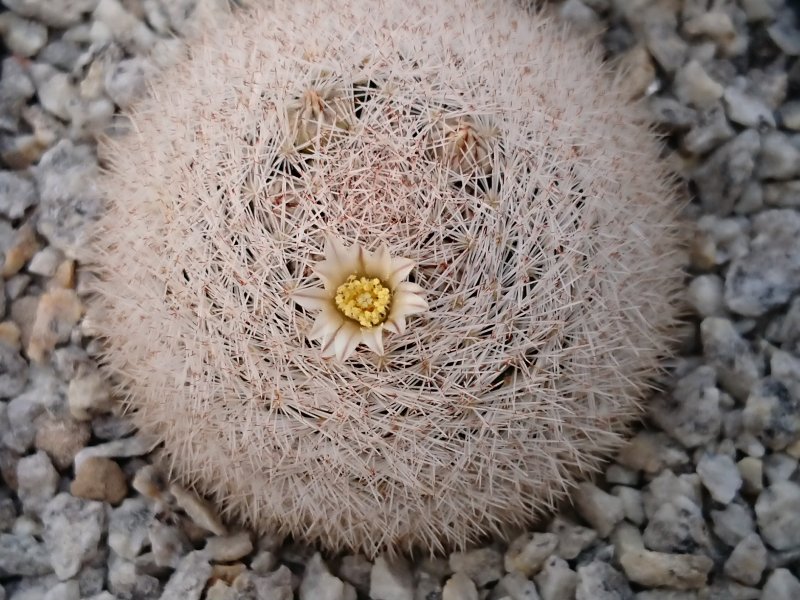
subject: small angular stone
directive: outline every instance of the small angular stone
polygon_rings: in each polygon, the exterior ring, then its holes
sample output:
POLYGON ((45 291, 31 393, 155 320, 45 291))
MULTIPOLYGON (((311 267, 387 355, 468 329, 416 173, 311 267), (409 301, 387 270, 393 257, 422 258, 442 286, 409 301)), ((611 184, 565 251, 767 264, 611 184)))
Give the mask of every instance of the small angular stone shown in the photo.
POLYGON ((253 544, 249 533, 245 532, 241 532, 236 534, 228 536, 217 536, 208 539, 204 550, 212 561, 221 562, 230 562, 238 560, 248 555, 253 549, 253 544))
POLYGON ((81 463, 77 469, 75 478, 70 487, 70 491, 74 496, 93 500, 105 501, 113 505, 119 504, 126 497, 128 489, 125 474, 116 462, 102 457, 90 457, 81 463))
POLYGON ((50 553, 51 563, 56 574, 60 580, 66 580, 76 575, 80 570, 82 565, 97 554, 100 540, 105 530, 106 522, 106 511, 101 503, 75 498, 68 494, 62 493, 53 498, 44 509, 42 519, 44 526, 44 542, 50 553))
POLYGON ((761 599, 766 600, 795 600, 800 597, 800 582, 788 569, 778 568, 768 578, 762 591, 761 599))
POLYGON ((607 536, 616 524, 624 518, 622 503, 619 499, 603 491, 593 484, 584 482, 579 484, 573 498, 578 513, 603 537, 607 536))
POLYGON ((159 600, 199 600, 206 584, 212 573, 212 567, 202 552, 195 551, 190 553, 180 561, 177 568, 167 582, 162 594, 159 600))
POLYGON ((442 600, 479 600, 478 592, 475 585, 471 579, 462 573, 457 573, 448 579, 443 589, 442 596, 442 600))
POLYGON ((742 478, 734 462, 729 456, 722 454, 714 454, 704 453, 698 462, 697 471, 704 485, 715 501, 725 504, 731 502, 742 485, 742 478))
POLYGON ((746 585, 754 586, 758 584, 767 563, 767 551, 761 539, 755 532, 740 540, 725 563, 724 570, 728 576, 746 585))
POLYGON ((580 600, 634 600, 634 595, 627 580, 621 573, 605 562, 595 561, 588 565, 578 568, 578 582, 575 599, 580 600))
POLYGON ((370 597, 376 600, 414 600, 414 583, 412 573, 408 565, 404 560, 400 559, 390 561, 385 556, 379 556, 374 563, 371 574, 370 597))
POLYGON ((143 548, 148 536, 148 527, 153 517, 153 513, 151 508, 144 499, 138 497, 125 499, 120 506, 111 511, 108 538, 108 544, 115 553, 121 557, 130 560, 135 560, 143 548))
POLYGON ((551 557, 545 564, 543 569, 535 578, 536 585, 542 600, 570 600, 574 599, 578 580, 577 574, 571 569, 566 561, 557 557, 551 557))
POLYGON ((510 573, 517 572, 521 573, 528 578, 539 572, 546 561, 554 552, 559 542, 558 536, 552 533, 526 533, 515 539, 510 545, 504 557, 505 570, 510 573))
POLYGON ((714 564, 711 559, 703 555, 681 554, 670 554, 641 550, 637 552, 625 552, 620 559, 620 563, 629 579, 638 584, 650 587, 668 587, 681 590, 698 589, 706 584, 707 577, 714 564))
POLYGON ((755 504, 755 510, 759 529, 764 540, 773 548, 777 550, 788 550, 800 547, 800 485, 790 481, 783 481, 771 485, 762 491, 755 504))
POLYGON ((34 454, 20 459, 17 465, 17 481, 18 485, 17 492, 26 513, 37 515, 42 511, 56 492, 59 480, 59 476, 46 453, 41 451, 34 454))
POLYGON ((503 574, 503 555, 493 548, 482 548, 466 552, 457 552, 450 555, 449 560, 450 567, 454 573, 463 573, 473 580, 478 587, 485 587, 488 583, 499 580, 503 574))

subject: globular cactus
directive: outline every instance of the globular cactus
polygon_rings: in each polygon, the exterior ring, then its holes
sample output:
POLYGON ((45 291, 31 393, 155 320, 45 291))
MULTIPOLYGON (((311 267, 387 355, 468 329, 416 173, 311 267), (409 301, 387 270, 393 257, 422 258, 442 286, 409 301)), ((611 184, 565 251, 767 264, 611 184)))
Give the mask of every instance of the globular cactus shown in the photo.
POLYGON ((589 44, 575 39, 557 23, 502 0, 279 0, 269 7, 251 6, 201 34, 184 61, 155 81, 151 95, 132 108, 130 133, 102 147, 108 169, 100 184, 109 202, 88 258, 99 275, 88 317, 105 344, 102 358, 138 427, 161 440, 170 474, 219 503, 227 517, 263 530, 277 529, 332 548, 364 551, 460 548, 484 535, 499 535, 548 511, 619 445, 668 354, 681 283, 677 192, 639 107, 589 44))

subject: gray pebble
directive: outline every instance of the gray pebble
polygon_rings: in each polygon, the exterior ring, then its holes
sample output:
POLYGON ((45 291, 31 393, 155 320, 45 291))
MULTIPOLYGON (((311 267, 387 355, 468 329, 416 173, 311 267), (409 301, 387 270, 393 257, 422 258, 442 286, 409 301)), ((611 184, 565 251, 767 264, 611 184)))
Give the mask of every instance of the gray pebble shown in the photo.
POLYGON ((800 208, 800 180, 793 180, 789 181, 780 181, 765 183, 763 186, 763 199, 765 204, 770 207, 787 208, 800 208))
MULTIPOLYGON (((21 393, 25 386, 28 377, 27 364, 20 354, 18 350, 0 342, 0 398, 10 398, 16 396, 21 393)), ((0 289, 0 295, 5 293, 0 289)))
POLYGON ((484 587, 489 583, 499 580, 503 574, 503 555, 494 548, 482 548, 466 552, 456 552, 451 554, 449 558, 449 565, 454 573, 463 573, 473 580, 478 587, 484 587))
POLYGON ((19 219, 24 215, 27 209, 34 205, 37 201, 37 196, 35 188, 31 180, 22 176, 16 172, 4 170, 0 172, 0 213, 10 219, 19 219))
POLYGON ((59 579, 66 580, 76 575, 84 563, 95 556, 98 551, 98 545, 106 527, 106 512, 103 503, 76 498, 66 493, 61 493, 51 500, 44 509, 42 519, 44 526, 44 542, 50 554, 52 567, 59 579))
POLYGON ((780 132, 770 131, 762 137, 761 151, 758 162, 757 175, 763 179, 774 179, 785 180, 800 176, 800 149, 793 144, 788 136, 780 132))
POLYGON ((18 487, 17 492, 26 514, 39 515, 56 492, 59 481, 59 475, 45 452, 40 451, 32 455, 23 457, 17 465, 17 477, 18 487))
POLYGON ((643 540, 647 548, 654 551, 669 553, 693 553, 700 549, 707 549, 710 544, 707 527, 700 507, 685 496, 678 496, 671 501, 660 506, 651 517, 643 533, 643 540))
POLYGON ((774 570, 767 579, 760 598, 764 600, 795 600, 800 597, 800 581, 787 569, 782 568, 774 570))
POLYGON ((3 4, 20 15, 33 18, 49 26, 63 28, 78 23, 83 15, 93 10, 99 0, 3 0, 3 4))
POLYGON ((800 437, 800 398, 788 383, 777 378, 768 376, 759 381, 748 397, 743 416, 743 423, 748 431, 758 436, 764 444, 774 450, 782 450, 800 437))
POLYGON ((782 481, 771 485, 762 491, 759 495, 755 505, 758 526, 764 541, 776 550, 788 550, 800 547, 800 485, 790 481, 782 481))
POLYGON ((614 526, 624 518, 623 506, 620 499, 605 492, 591 483, 585 482, 579 484, 573 495, 573 501, 579 515, 587 521, 601 536, 605 537, 613 530, 614 526))
POLYGON ((703 320, 700 327, 704 355, 716 371, 721 386, 735 398, 742 400, 746 398, 762 373, 763 367, 750 349, 749 345, 736 330, 731 320, 715 317, 710 317, 703 320))
POLYGON ((711 212, 721 215, 729 214, 741 196, 745 184, 753 173, 761 143, 758 133, 754 130, 749 129, 742 132, 719 148, 691 175, 696 184, 702 205, 706 212, 711 212))
MULTIPOLYGON (((535 580, 537 588, 542 600, 573 600, 575 596, 578 579, 577 574, 571 569, 566 561, 557 557, 551 557, 545 564, 541 572, 535 576, 535 580)), ((534 600, 537 596, 531 596, 534 600)))
POLYGON ((714 533, 724 542, 729 546, 733 547, 755 530, 755 523, 752 514, 751 509, 736 503, 731 503, 723 510, 711 510, 711 516, 714 527, 714 533))
POLYGON ((50 556, 44 544, 39 542, 31 535, 23 535, 0 533, 0 576, 37 576, 52 573, 53 569, 50 562, 50 556))
POLYGON ((759 582, 767 562, 767 550, 757 533, 752 533, 738 543, 726 561, 724 567, 724 572, 730 577, 746 585, 756 586, 759 582))
POLYGON ((68 140, 63 140, 44 154, 34 172, 40 195, 40 213, 37 227, 40 233, 69 257, 74 258, 77 249, 85 244, 88 226, 99 217, 102 207, 100 195, 93 183, 97 170, 97 160, 89 146, 77 145, 68 140))
POLYGON ((800 246, 796 243, 800 236, 800 214, 792 210, 785 209, 765 211, 755 216, 753 220, 756 236, 751 242, 751 250, 749 254, 733 261, 726 276, 725 299, 727 306, 732 310, 744 316, 759 316, 770 310, 787 302, 800 287, 800 246))
POLYGON ((743 92, 735 87, 727 87, 724 92, 723 99, 728 117, 732 121, 746 127, 758 128, 763 126, 774 127, 776 126, 775 118, 772 111, 761 99, 743 92))
POLYGON ((716 386, 716 373, 712 367, 702 366, 678 380, 672 393, 657 396, 651 410, 651 419, 686 447, 691 448, 707 444, 715 440, 721 429, 721 415, 719 402, 720 394, 716 386))
POLYGON ((125 499, 120 506, 111 511, 109 526, 108 544, 119 556, 133 561, 140 553, 148 537, 148 528, 153 517, 153 513, 149 504, 141 497, 125 499))
POLYGON ((621 573, 605 562, 596 561, 578 568, 578 583, 575 596, 576 600, 634 600, 634 595, 627 580, 621 573))
POLYGON ((26 57, 33 57, 47 42, 48 32, 46 27, 37 22, 22 18, 11 12, 0 13, 0 32, 7 47, 16 55, 26 57))
POLYGON ((735 132, 728 122, 723 107, 719 102, 697 113, 697 120, 691 129, 684 137, 682 142, 684 149, 693 154, 705 154, 734 137, 735 132))
POLYGON ((783 127, 795 131, 800 131, 800 100, 793 100, 780 107, 779 114, 780 122, 783 127))
POLYGON ((728 504, 733 500, 742 485, 742 478, 736 464, 728 455, 704 453, 697 464, 697 472, 706 488, 717 503, 728 504))
POLYGON ((206 584, 212 573, 212 567, 203 552, 193 551, 182 559, 174 572, 167 582, 162 594, 159 600, 199 600, 206 584))

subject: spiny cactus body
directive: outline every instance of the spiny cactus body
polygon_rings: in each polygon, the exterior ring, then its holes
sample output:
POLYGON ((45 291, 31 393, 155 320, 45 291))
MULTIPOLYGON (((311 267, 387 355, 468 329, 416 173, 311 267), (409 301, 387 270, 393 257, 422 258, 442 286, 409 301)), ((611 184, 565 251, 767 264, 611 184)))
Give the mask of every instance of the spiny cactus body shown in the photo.
MULTIPOLYGON (((279 529, 333 548, 361 550, 462 547, 479 537, 528 523, 566 496, 576 478, 596 470, 605 454, 617 447, 668 350, 680 280, 675 190, 640 113, 594 51, 549 20, 498 0, 277 1, 275 7, 245 9, 192 44, 190 56, 156 83, 152 94, 133 108, 131 134, 104 146, 108 170, 101 183, 109 203, 90 256, 99 276, 90 318, 105 343, 103 358, 140 429, 161 439, 171 474, 217 501, 227 516, 264 530, 279 529), (400 327, 346 342, 345 353, 324 351, 336 327, 311 332, 326 301, 298 301, 297 294, 319 285, 327 237, 372 256, 386 250, 410 267, 404 272, 418 299, 400 327)), ((352 272, 380 282, 381 321, 392 309, 381 274, 352 272)))

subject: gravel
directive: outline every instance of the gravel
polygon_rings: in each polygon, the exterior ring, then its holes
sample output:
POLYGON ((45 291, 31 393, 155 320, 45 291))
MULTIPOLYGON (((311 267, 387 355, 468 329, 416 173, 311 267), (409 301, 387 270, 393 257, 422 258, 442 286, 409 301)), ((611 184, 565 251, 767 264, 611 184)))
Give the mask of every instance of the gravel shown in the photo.
POLYGON ((90 179, 98 171, 95 136, 119 125, 113 113, 142 95, 149 77, 178 54, 178 36, 189 27, 196 0, 1 0, 0 30, 3 46, 0 83, 0 258, 5 282, 0 305, 0 600, 257 600, 728 600, 796 600, 800 595, 800 98, 800 11, 788 0, 675 1, 571 0, 556 2, 558 15, 589 36, 599 32, 609 58, 626 66, 631 92, 640 95, 666 141, 665 154, 685 180, 692 199, 684 212, 690 235, 686 288, 688 328, 679 358, 670 363, 669 387, 648 399, 648 417, 602 475, 577 486, 573 504, 529 531, 516 531, 507 545, 497 542, 435 558, 328 556, 281 536, 228 528, 212 504, 165 479, 148 461, 153 443, 134 432, 86 348, 91 342, 78 289, 84 270, 75 261, 103 204, 90 179))

